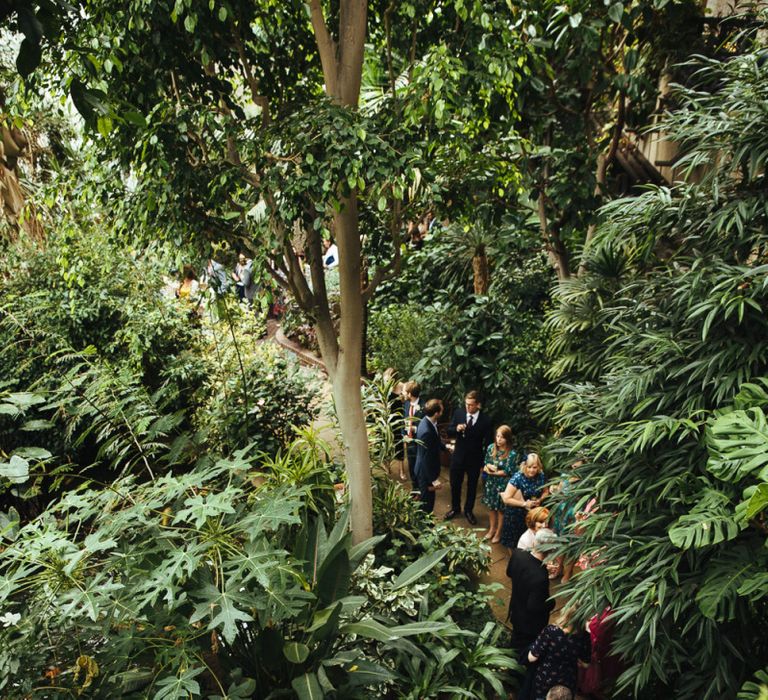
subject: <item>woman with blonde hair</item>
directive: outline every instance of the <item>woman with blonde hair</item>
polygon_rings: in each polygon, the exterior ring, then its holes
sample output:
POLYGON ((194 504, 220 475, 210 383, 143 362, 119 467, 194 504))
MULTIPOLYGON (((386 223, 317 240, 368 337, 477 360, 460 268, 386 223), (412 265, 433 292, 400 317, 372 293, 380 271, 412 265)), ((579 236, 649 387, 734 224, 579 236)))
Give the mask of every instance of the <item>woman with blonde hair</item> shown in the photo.
POLYGON ((483 477, 485 481, 482 501, 488 508, 490 521, 488 530, 483 539, 489 539, 493 544, 500 541, 504 507, 500 497, 506 486, 507 481, 513 472, 517 457, 516 453, 512 448, 513 434, 511 428, 505 424, 497 427, 494 444, 488 446, 483 469, 483 477))
POLYGON ((520 470, 510 478, 504 491, 501 496, 501 500, 505 505, 501 543, 511 550, 516 547, 519 540, 526 530, 525 516, 531 509, 539 506, 546 493, 544 486, 546 481, 541 460, 536 453, 530 453, 527 458, 520 466, 520 470))

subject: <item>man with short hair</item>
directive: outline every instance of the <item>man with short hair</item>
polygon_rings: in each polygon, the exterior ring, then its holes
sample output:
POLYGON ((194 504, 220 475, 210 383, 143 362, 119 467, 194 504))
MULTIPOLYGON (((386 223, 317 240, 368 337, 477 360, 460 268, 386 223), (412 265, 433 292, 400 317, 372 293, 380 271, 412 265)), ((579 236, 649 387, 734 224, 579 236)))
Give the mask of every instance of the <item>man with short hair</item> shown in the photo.
POLYGON ((418 382, 411 380, 406 383, 404 389, 406 397, 403 407, 404 422, 403 437, 405 444, 410 476, 413 490, 417 489, 415 473, 415 466, 417 455, 417 444, 415 440, 418 426, 424 415, 424 403, 420 399, 421 388, 418 382))
POLYGON ((493 426, 490 418, 482 410, 479 393, 473 389, 465 395, 464 408, 455 411, 447 432, 450 437, 456 438, 455 447, 450 466, 451 508, 444 517, 447 521, 461 513, 461 492, 465 474, 467 478, 467 487, 464 511, 467 521, 473 526, 478 524, 473 512, 479 478, 484 462, 487 448, 493 439, 493 426))
POLYGON ((422 509, 427 513, 431 513, 434 507, 435 497, 435 492, 440 486, 439 480, 440 470, 440 451, 447 449, 439 435, 437 423, 444 410, 442 402, 438 399, 430 399, 424 406, 424 416, 421 420, 416 431, 417 453, 414 470, 416 479, 416 484, 419 491, 422 509))
POLYGON ((528 659, 528 648, 548 623, 550 612, 555 608, 555 602, 549 599, 549 575, 544 560, 547 551, 558 537, 550 530, 545 528, 538 531, 534 538, 534 548, 530 552, 520 549, 514 549, 507 567, 507 574, 512 582, 512 594, 509 607, 508 618, 513 628, 511 646, 517 653, 521 664, 527 668, 517 696, 519 700, 529 700, 533 696, 535 671, 530 665, 528 659))

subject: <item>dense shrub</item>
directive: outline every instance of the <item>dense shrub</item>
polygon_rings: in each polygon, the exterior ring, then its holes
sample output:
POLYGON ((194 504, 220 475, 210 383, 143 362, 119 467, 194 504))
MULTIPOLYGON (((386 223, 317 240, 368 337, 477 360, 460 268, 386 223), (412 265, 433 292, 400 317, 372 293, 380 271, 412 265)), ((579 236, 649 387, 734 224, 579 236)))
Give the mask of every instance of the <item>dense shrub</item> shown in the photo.
POLYGON ((453 601, 436 604, 448 573, 439 567, 458 561, 441 537, 427 542, 425 557, 410 556, 387 568, 369 555, 379 537, 352 548, 344 510, 330 530, 305 504, 310 486, 262 481, 265 471, 278 476, 293 468, 288 462, 308 454, 322 469, 323 452, 301 449, 268 464, 256 462, 243 450, 228 459, 211 459, 184 475, 169 475, 140 485, 132 476, 116 480, 109 489, 84 489, 68 495, 22 530, 8 533, 0 574, 4 583, 0 593, 4 625, 0 630, 0 690, 9 699, 26 697, 32 691, 102 697, 200 698, 227 691, 229 698, 263 697, 278 692, 356 697, 375 691, 383 697, 407 697, 417 678, 429 683, 429 696, 436 696, 459 682, 469 697, 484 698, 502 690, 507 670, 516 667, 509 653, 495 647, 500 633, 494 625, 486 626, 479 640, 452 621, 453 601), (454 657, 449 669, 439 662, 444 653, 454 657))
POLYGON ((414 376, 414 368, 421 358, 424 350, 429 346, 436 334, 441 320, 430 308, 408 302, 372 309, 369 315, 367 336, 369 357, 369 368, 374 371, 382 371, 390 367, 394 369, 398 377, 408 380, 414 376))
MULTIPOLYGON (((576 505, 595 497, 600 507, 582 524, 583 536, 570 535, 565 552, 573 556, 586 550, 597 565, 576 576, 569 591, 583 615, 611 607, 616 626, 613 650, 623 656, 625 669, 619 680, 620 692, 637 698, 735 699, 741 685, 766 664, 768 609, 766 528, 768 432, 764 414, 768 368, 767 216, 764 162, 768 159, 768 139, 762 124, 768 101, 768 68, 759 54, 726 62, 697 64, 696 89, 678 89, 679 110, 663 126, 685 150, 678 166, 697 170, 696 183, 651 189, 631 201, 619 201, 604 210, 584 275, 560 286, 551 320, 558 390, 542 406, 558 431, 549 451, 562 465, 582 456, 570 497, 576 505)), ((740 697, 758 698, 759 685, 751 682, 740 697)))
POLYGON ((242 325, 228 327, 223 321, 216 330, 207 336, 208 344, 203 350, 207 361, 207 372, 195 395, 194 425, 201 430, 200 438, 210 449, 229 452, 253 443, 266 454, 274 454, 292 440, 296 428, 311 422, 316 412, 316 383, 310 370, 301 368, 294 357, 275 345, 260 342, 254 334, 242 331, 242 325))

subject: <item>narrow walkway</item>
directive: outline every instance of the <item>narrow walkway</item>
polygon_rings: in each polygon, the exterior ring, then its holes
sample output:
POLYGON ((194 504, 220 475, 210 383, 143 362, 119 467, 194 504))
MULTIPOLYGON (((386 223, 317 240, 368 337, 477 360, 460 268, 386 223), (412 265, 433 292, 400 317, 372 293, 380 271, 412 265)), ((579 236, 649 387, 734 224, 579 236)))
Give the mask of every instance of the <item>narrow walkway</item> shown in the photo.
MULTIPOLYGON (((511 581, 506 575, 506 567, 508 559, 508 550, 500 544, 491 544, 491 564, 487 573, 481 577, 481 582, 486 584, 493 583, 500 583, 503 587, 488 600, 494 614, 500 622, 505 623, 511 592, 511 581)), ((489 525, 489 516, 487 508, 481 501, 481 493, 482 483, 478 488, 478 494, 474 512, 478 522, 476 526, 471 526, 463 515, 457 517, 450 521, 452 525, 475 532, 479 544, 489 525)), ((434 519, 439 522, 450 509, 450 482, 449 469, 442 467, 440 479, 443 484, 443 488, 437 491, 434 512, 434 519)), ((393 463, 390 476, 394 480, 399 481, 397 463, 393 463)), ((410 488, 410 481, 400 482, 404 484, 404 488, 410 488)))

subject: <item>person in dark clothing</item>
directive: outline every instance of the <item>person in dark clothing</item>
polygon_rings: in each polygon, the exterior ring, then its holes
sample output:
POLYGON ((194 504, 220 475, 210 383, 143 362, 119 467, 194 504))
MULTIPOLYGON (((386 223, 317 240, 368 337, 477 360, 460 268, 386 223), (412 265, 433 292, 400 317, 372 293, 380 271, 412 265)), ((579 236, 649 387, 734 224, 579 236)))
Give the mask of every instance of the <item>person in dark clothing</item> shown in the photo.
POLYGON ((579 664, 586 666, 590 660, 591 649, 590 634, 586 629, 579 630, 572 627, 569 623, 575 608, 566 607, 558 624, 550 624, 545 627, 531 646, 528 655, 528 661, 535 665, 534 700, 546 700, 551 689, 560 686, 568 687, 575 697, 579 664))
POLYGON ((420 399, 421 388, 417 381, 408 381, 404 388, 406 400, 403 405, 403 438, 408 460, 408 467, 413 490, 419 490, 416 481, 415 469, 417 454, 416 432, 420 422, 424 415, 424 401, 420 399))
POLYGON ((536 533, 532 552, 514 548, 507 567, 507 574, 512 582, 512 592, 508 616, 513 628, 511 646, 517 653, 521 664, 527 668, 518 693, 518 700, 533 700, 534 669, 528 663, 528 649, 548 623, 550 613, 556 604, 549 598, 549 578, 547 568, 543 561, 545 557, 545 549, 556 537, 551 530, 543 529, 536 533))
POLYGON ((438 399, 429 399, 424 408, 424 416, 420 422, 416 433, 417 453, 415 468, 416 483, 419 490, 422 510, 427 513, 431 513, 434 507, 435 497, 435 492, 441 485, 439 481, 440 469, 440 451, 447 449, 440 436, 438 430, 437 423, 443 411, 443 403, 438 399))
POLYGON ((445 514, 445 519, 449 520, 461 513, 461 492, 465 474, 467 478, 467 488, 464 509, 464 514, 470 525, 476 525, 477 521, 473 511, 480 472, 484 465, 487 448, 493 441, 494 434, 492 421, 485 412, 481 411, 481 405, 478 391, 468 391, 465 397, 465 407, 454 412, 452 421, 447 431, 448 436, 456 439, 455 448, 451 461, 450 472, 451 496, 452 502, 451 509, 445 514))

